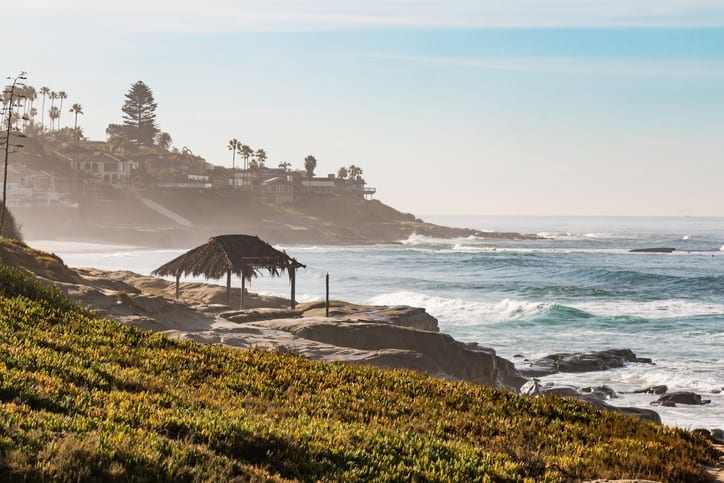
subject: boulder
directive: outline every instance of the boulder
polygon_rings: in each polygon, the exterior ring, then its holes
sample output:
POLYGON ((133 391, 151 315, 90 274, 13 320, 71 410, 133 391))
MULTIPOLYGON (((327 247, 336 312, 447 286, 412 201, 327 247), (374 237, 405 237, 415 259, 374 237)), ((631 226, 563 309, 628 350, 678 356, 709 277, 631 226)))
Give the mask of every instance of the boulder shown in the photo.
POLYGON ((667 247, 648 247, 650 248, 645 248, 633 249, 628 252, 632 253, 671 253, 675 251, 675 248, 667 247))
POLYGON ((520 369, 521 374, 530 377, 537 377, 554 374, 559 372, 572 373, 599 371, 623 367, 629 362, 653 364, 651 359, 638 357, 629 349, 613 349, 609 350, 580 353, 559 353, 550 355, 532 362, 530 366, 520 369))
POLYGON ((701 396, 692 392, 684 391, 679 391, 666 394, 661 397, 657 400, 651 403, 651 405, 658 405, 668 407, 674 407, 678 404, 695 405, 701 405, 710 403, 710 400, 702 400, 701 396))
POLYGON ((599 409, 617 412, 629 416, 661 424, 661 418, 654 410, 628 407, 617 407, 606 403, 601 395, 608 394, 615 394, 614 390, 607 386, 602 386, 598 388, 583 388, 586 389, 595 389, 599 391, 584 392, 570 386, 558 386, 554 385, 546 386, 541 385, 539 381, 531 379, 522 386, 520 390, 521 394, 534 397, 548 397, 552 396, 563 397, 572 397, 586 402, 599 409))

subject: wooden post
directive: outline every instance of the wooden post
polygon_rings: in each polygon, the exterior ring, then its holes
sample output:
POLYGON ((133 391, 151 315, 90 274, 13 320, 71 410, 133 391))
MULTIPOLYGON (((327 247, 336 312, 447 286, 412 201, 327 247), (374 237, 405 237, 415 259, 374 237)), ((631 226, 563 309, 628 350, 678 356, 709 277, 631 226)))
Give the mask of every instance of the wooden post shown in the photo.
POLYGON ((242 280, 241 281, 241 292, 240 303, 240 307, 242 310, 245 309, 245 300, 244 296, 245 288, 245 273, 242 269, 241 276, 242 280))
POLYGON ((295 301, 295 268, 289 268, 290 272, 291 292, 291 309, 295 309, 296 302, 295 301))
POLYGON ((329 311, 330 307, 329 298, 329 273, 327 273, 326 276, 325 280, 326 284, 326 294, 325 301, 326 317, 329 317, 329 311))
POLYGON ((175 295, 177 300, 179 299, 180 293, 180 273, 177 273, 176 276, 176 293, 175 295))
POLYGON ((231 308, 231 270, 230 268, 227 272, 227 295, 226 299, 227 303, 226 305, 231 308))

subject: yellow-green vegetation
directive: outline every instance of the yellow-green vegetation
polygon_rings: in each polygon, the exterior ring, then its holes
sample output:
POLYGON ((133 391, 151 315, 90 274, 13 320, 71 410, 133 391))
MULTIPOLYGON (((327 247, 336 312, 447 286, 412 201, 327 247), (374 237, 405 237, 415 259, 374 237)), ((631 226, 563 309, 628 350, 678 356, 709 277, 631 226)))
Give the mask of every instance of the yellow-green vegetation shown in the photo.
POLYGON ((701 465, 713 462, 714 450, 694 434, 596 410, 574 400, 531 399, 491 388, 436 379, 409 371, 391 371, 351 365, 318 363, 290 355, 181 342, 99 318, 67 301, 57 290, 41 285, 19 268, 0 267, 0 481, 115 481, 227 481, 241 479, 352 481, 356 480, 533 481, 599 478, 642 478, 663 481, 706 481, 701 465))

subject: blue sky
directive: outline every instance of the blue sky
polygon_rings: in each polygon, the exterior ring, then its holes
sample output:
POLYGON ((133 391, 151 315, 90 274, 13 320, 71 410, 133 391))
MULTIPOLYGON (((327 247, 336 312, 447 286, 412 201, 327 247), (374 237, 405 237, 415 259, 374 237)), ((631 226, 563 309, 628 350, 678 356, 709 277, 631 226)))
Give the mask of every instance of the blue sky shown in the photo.
POLYGON ((300 168, 306 155, 314 154, 319 162, 318 174, 334 173, 340 165, 359 164, 383 201, 417 214, 680 215, 724 216, 721 182, 724 171, 724 0, 609 0, 543 0, 357 1, 296 0, 180 2, 131 0, 113 5, 83 0, 28 0, 2 8, 20 20, 0 35, 5 45, 16 45, 3 63, 7 76, 26 69, 31 84, 69 92, 69 101, 84 105, 83 128, 93 138, 103 138, 106 124, 119 121, 123 94, 134 80, 144 80, 155 92, 160 127, 171 134, 177 147, 186 146, 216 164, 232 164, 226 145, 231 136, 267 151, 272 165, 285 160, 300 168))

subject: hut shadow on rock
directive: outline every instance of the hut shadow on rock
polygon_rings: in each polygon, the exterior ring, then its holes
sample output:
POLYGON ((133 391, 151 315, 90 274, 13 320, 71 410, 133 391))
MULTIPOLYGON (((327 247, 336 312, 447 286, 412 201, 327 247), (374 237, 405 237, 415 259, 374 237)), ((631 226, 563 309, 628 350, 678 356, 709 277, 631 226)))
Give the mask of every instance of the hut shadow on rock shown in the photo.
POLYGON ((203 276, 207 279, 219 280, 226 276, 227 284, 227 305, 230 305, 231 293, 231 275, 235 274, 241 277, 241 308, 245 309, 244 294, 246 281, 258 276, 260 272, 267 271, 270 275, 278 277, 287 271, 291 286, 291 308, 295 309, 295 288, 296 270, 305 266, 282 251, 276 249, 256 236, 239 234, 237 235, 223 235, 212 237, 204 244, 194 248, 154 270, 151 275, 160 276, 174 276, 176 280, 176 299, 180 294, 179 283, 182 276, 203 276))

